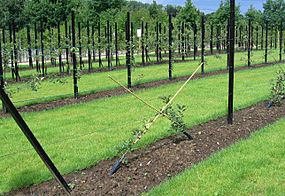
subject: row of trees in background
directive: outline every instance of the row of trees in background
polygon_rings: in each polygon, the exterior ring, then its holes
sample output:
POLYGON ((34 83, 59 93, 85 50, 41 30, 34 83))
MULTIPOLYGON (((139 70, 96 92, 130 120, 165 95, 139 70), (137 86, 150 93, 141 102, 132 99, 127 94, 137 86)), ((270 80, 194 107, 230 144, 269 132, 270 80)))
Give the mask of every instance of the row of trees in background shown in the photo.
MULTIPOLYGON (((191 0, 187 0, 185 6, 174 6, 170 5, 166 6, 158 5, 154 0, 152 4, 145 4, 137 1, 115 0, 102 1, 86 0, 8 0, 10 1, 0 0, 0 27, 8 29, 12 24, 19 31, 27 26, 35 23, 41 21, 44 29, 52 28, 56 28, 58 24, 70 18, 71 10, 75 10, 77 18, 82 24, 82 27, 86 27, 89 22, 91 26, 97 27, 99 15, 102 24, 106 24, 107 20, 112 21, 116 20, 119 25, 123 26, 125 22, 125 15, 128 11, 132 16, 132 21, 136 27, 140 26, 141 21, 148 21, 150 28, 155 26, 157 21, 167 26, 168 20, 168 15, 170 14, 175 18, 174 23, 180 23, 185 22, 195 28, 200 22, 200 16, 203 14, 193 4, 191 0)), ((252 5, 245 15, 241 14, 239 4, 236 8, 236 20, 238 25, 240 24, 244 25, 247 24, 246 19, 252 19, 253 22, 258 24, 264 26, 266 22, 273 26, 279 25, 285 18, 285 0, 268 0, 264 5, 264 12, 258 11, 252 5)), ((227 22, 229 17, 228 15, 230 7, 228 0, 222 0, 219 8, 216 12, 206 15, 206 19, 210 24, 217 25, 223 25, 227 22)))
MULTIPOLYGON (((169 32, 168 16, 172 15, 173 29, 173 52, 177 51, 182 57, 183 61, 193 47, 195 60, 198 48, 202 48, 202 43, 211 47, 211 54, 215 45, 217 50, 226 49, 228 20, 230 8, 229 1, 222 1, 218 10, 203 17, 206 26, 201 25, 201 19, 204 14, 195 7, 191 0, 187 0, 184 7, 170 5, 166 6, 158 5, 155 1, 151 4, 145 4, 134 1, 117 0, 105 1, 79 0, 16 0, 6 1, 0 0, 0 20, 2 49, 2 54, 4 65, 11 64, 12 70, 12 78, 20 79, 18 62, 21 51, 29 56, 29 64, 33 68, 33 60, 36 61, 36 69, 44 76, 46 71, 45 58, 48 57, 54 65, 58 57, 61 72, 65 70, 62 62, 64 56, 69 73, 72 54, 71 50, 75 50, 72 45, 71 18, 70 13, 75 12, 77 33, 76 46, 78 50, 80 69, 84 63, 83 53, 88 55, 88 67, 90 71, 97 55, 100 68, 102 64, 102 50, 106 57, 108 68, 112 67, 113 55, 116 59, 116 65, 120 65, 119 53, 126 49, 126 13, 129 12, 132 17, 130 26, 131 46, 131 56, 133 57, 135 51, 141 51, 143 64, 149 61, 149 52, 155 51, 158 62, 162 60, 162 51, 167 51, 169 44, 168 36, 169 32), (137 28, 141 30, 140 40, 135 36, 137 28), (201 42, 201 34, 204 27, 204 42, 201 42)), ((237 43, 240 48, 247 48, 248 33, 252 34, 250 39, 252 47, 255 39, 256 49, 264 47, 264 40, 265 29, 270 29, 270 46, 273 47, 273 41, 277 49, 278 35, 283 29, 282 21, 285 14, 285 0, 268 0, 264 5, 264 12, 258 11, 252 5, 245 15, 241 14, 239 6, 236 6, 236 25, 237 43)))

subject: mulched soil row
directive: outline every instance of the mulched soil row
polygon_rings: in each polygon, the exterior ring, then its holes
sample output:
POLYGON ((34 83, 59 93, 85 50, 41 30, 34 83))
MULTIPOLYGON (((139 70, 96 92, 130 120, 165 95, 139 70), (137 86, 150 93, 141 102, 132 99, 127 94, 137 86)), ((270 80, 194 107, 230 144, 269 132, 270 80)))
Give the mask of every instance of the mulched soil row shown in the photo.
MULTIPOLYGON (((275 107, 268 109, 266 102, 262 102, 248 108, 235 112, 234 125, 227 125, 225 116, 223 117, 189 129, 189 133, 193 136, 194 140, 188 140, 184 135, 175 135, 156 142, 145 149, 138 150, 128 154, 129 164, 125 165, 113 176, 109 176, 110 170, 116 159, 101 161, 96 165, 84 170, 66 175, 65 178, 68 182, 75 185, 72 195, 136 195, 149 190, 153 187, 185 170, 202 161, 210 156, 214 153, 250 136, 250 134, 272 123, 285 116, 285 100, 281 107, 275 107)), ((7 195, 64 195, 64 193, 55 180, 52 180, 38 185, 8 193, 7 195)))
MULTIPOLYGON (((119 87, 114 89, 102 91, 82 96, 81 96, 77 99, 71 98, 67 98, 48 102, 30 105, 20 107, 17 109, 21 112, 36 112, 46 110, 48 110, 73 104, 82 103, 88 102, 93 100, 98 99, 109 97, 122 95, 128 93, 123 88, 119 87)), ((146 83, 135 86, 132 89, 132 91, 137 91, 143 89, 158 87, 159 86, 178 82, 187 80, 190 76, 181 76, 183 77, 178 77, 172 80, 167 79, 151 82, 146 83)), ((229 71, 227 70, 219 70, 221 71, 216 71, 203 74, 205 75, 200 74, 196 74, 193 78, 194 79, 198 79, 226 73, 229 71)), ((244 66, 246 67, 240 67, 236 68, 235 72, 243 70, 259 68, 274 65, 272 64, 257 64, 259 65, 254 65, 250 67, 244 66)), ((0 115, 0 117, 6 117, 10 115, 8 114, 4 114, 1 110, 0 115)))

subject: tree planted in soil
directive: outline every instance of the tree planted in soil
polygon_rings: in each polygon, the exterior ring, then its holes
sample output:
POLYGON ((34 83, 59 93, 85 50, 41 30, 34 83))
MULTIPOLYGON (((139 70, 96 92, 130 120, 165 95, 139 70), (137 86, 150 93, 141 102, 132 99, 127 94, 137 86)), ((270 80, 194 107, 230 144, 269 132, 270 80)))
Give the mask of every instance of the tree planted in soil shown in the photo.
MULTIPOLYGON (((181 133, 185 134, 188 138, 189 139, 193 139, 187 132, 187 127, 185 122, 184 121, 184 113, 186 110, 186 106, 177 104, 178 105, 174 106, 171 103, 164 111, 162 115, 163 116, 170 120, 171 124, 169 131, 177 133, 181 133)), ((127 152, 133 151, 133 147, 136 142, 141 139, 144 134, 148 131, 153 120, 154 119, 150 119, 150 120, 144 122, 142 128, 138 128, 134 130, 133 131, 132 136, 127 140, 123 142, 116 148, 119 155, 123 155, 127 152)), ((171 95, 167 96, 163 96, 159 98, 162 99, 165 104, 169 103, 171 99, 171 95)), ((127 159, 124 155, 124 159, 122 161, 123 163, 127 163, 127 159)))
POLYGON ((273 83, 271 89, 271 101, 270 105, 277 106, 281 106, 282 102, 282 98, 283 100, 285 97, 285 72, 281 67, 280 69, 277 74, 278 74, 276 79, 273 83))

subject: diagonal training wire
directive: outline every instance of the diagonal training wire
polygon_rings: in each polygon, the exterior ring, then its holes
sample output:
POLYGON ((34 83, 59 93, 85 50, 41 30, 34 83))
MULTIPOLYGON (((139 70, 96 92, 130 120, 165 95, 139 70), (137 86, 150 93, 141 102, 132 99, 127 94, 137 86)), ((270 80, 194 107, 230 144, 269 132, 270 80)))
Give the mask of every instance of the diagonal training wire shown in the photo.
POLYGON ((126 87, 118 81, 113 78, 109 75, 108 77, 113 81, 119 85, 132 95, 143 103, 150 108, 164 116, 168 118, 169 120, 170 118, 170 117, 166 115, 167 114, 161 112, 160 110, 156 108, 152 105, 147 102, 143 99, 137 95, 128 88, 126 87))
MULTIPOLYGON (((194 76, 201 67, 203 64, 202 62, 192 74, 184 83, 178 90, 175 94, 169 101, 160 111, 158 114, 156 114, 154 118, 149 121, 150 122, 146 124, 143 131, 142 130, 142 134, 138 137, 136 139, 132 144, 133 145, 135 145, 142 137, 151 127, 161 116, 167 108, 171 105, 174 100, 184 88, 194 76)), ((127 150, 122 156, 120 159, 121 162, 125 157, 128 152, 127 150)))

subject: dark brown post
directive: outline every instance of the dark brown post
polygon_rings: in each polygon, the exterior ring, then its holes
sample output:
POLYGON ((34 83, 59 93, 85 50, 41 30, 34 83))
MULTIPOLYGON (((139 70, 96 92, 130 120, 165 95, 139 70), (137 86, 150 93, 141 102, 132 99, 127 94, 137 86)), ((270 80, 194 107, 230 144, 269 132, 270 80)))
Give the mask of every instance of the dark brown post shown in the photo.
POLYGON ((15 121, 23 133, 35 150, 39 156, 51 173, 60 184, 66 192, 69 196, 71 192, 70 188, 54 164, 46 153, 37 139, 26 123, 13 104, 8 96, 2 88, 0 88, 0 97, 5 106, 8 110, 15 121))
POLYGON ((30 68, 33 68, 32 52, 31 45, 31 36, 30 27, 31 26, 27 25, 27 35, 28 47, 28 51, 29 65, 30 68))
POLYGON ((265 49, 264 48, 264 24, 262 24, 261 35, 261 50, 265 49))
POLYGON ((279 37, 280 47, 279 60, 281 63, 282 59, 282 53, 283 39, 283 23, 281 20, 280 29, 279 33, 280 33, 279 37))
POLYGON ((93 23, 92 28, 92 33, 91 31, 92 40, 92 52, 93 62, 97 61, 96 60, 96 56, 95 43, 95 28, 93 23))
MULTIPOLYGON (((10 56, 11 60, 11 64, 12 78, 13 79, 15 78, 15 74, 14 59, 14 53, 13 49, 11 49, 10 56)), ((10 44, 13 45, 13 36, 12 36, 13 34, 12 25, 9 25, 9 32, 10 44)))
POLYGON ((146 23, 145 28, 146 32, 145 33, 145 41, 146 43, 145 48, 146 62, 149 62, 150 61, 149 52, 149 47, 148 42, 149 42, 148 27, 148 23, 146 23))
POLYGON ((118 51, 119 53, 118 42, 118 30, 117 21, 115 24, 115 43, 116 57, 116 66, 119 66, 120 64, 119 56, 118 51))
POLYGON ((182 59, 184 62, 185 58, 185 24, 186 23, 182 22, 181 31, 181 41, 182 39, 181 47, 182 59))
MULTIPOLYGON (((69 45, 70 47, 69 39, 70 39, 68 35, 68 22, 66 19, 65 24, 65 40, 66 46, 65 50, 66 56, 66 63, 68 66, 69 68, 69 45)), ((64 71, 64 66, 63 69, 64 71)))
POLYGON ((241 26, 239 26, 239 41, 238 46, 240 50, 242 46, 242 31, 243 27, 241 26))
POLYGON ((80 63, 79 61, 81 71, 83 66, 82 51, 82 47, 81 32, 81 24, 82 23, 78 22, 78 33, 79 47, 78 45, 79 49, 79 57, 80 63))
POLYGON ((266 21, 266 34, 265 49, 265 63, 269 62, 268 61, 267 58, 268 60, 267 56, 268 58, 268 21, 266 21))
MULTIPOLYGON (((3 59, 2 46, 2 42, 0 38, 0 87, 4 92, 4 76, 3 63, 3 59)), ((6 113, 6 109, 3 100, 2 102, 2 110, 5 114, 6 113)))
POLYGON ((88 71, 91 72, 92 68, 92 62, 91 51, 91 47, 90 43, 91 45, 90 34, 90 28, 89 21, 87 21, 87 45, 88 61, 88 71))
POLYGON ((142 57, 142 65, 145 65, 145 47, 144 43, 145 45, 144 40, 144 23, 142 20, 141 25, 141 43, 142 57))
POLYGON ((127 70, 127 74, 128 88, 131 88, 132 87, 131 74, 131 43, 132 45, 130 36, 131 32, 130 33, 131 25, 130 18, 130 14, 128 11, 127 15, 126 30, 126 42, 127 40, 126 47, 126 60, 127 70))
POLYGON ((159 61, 159 37, 158 26, 158 22, 156 22, 156 28, 155 26, 156 36, 156 57, 158 63, 159 61))
POLYGON ((173 43, 172 32, 173 30, 172 17, 173 16, 169 15, 169 80, 173 79, 172 78, 172 49, 173 43))
POLYGON ((45 75, 45 61, 44 46, 43 30, 44 31, 43 27, 44 29, 43 25, 43 21, 41 21, 41 29, 40 33, 41 41, 41 53, 42 67, 42 77, 46 76, 45 75))
POLYGON ((35 40, 35 44, 36 58, 36 69, 39 74, 40 72, 39 57, 38 42, 38 31, 36 23, 35 23, 34 27, 35 35, 34 34, 35 38, 34 36, 35 40))
POLYGON ((110 22, 108 19, 107 24, 106 30, 107 46, 107 55, 108 69, 111 70, 111 57, 110 46, 111 48, 110 41, 110 35, 111 37, 110 32, 110 22))
POLYGON ((63 70, 62 69, 62 53, 61 38, 60 23, 59 21, 57 26, 58 32, 58 46, 59 60, 59 66, 60 72, 61 74, 63 70))
POLYGON ((71 20, 72 36, 72 47, 73 49, 72 54, 73 70, 73 78, 74 94, 74 98, 77 99, 78 99, 78 87, 77 72, 77 68, 76 55, 76 51, 74 50, 76 47, 76 39, 75 22, 75 14, 73 10, 71 13, 71 20))
POLYGON ((228 124, 232 124, 233 122, 233 118, 234 94, 234 49, 235 31, 235 0, 230 0, 230 32, 229 36, 230 46, 230 52, 229 59, 230 57, 229 64, 229 85, 228 104, 228 124))
POLYGON ((201 23, 201 59, 202 67, 201 71, 203 75, 204 74, 205 64, 205 16, 203 13, 201 23))
POLYGON ((251 42, 252 44, 251 39, 251 29, 252 31, 251 24, 251 19, 249 19, 248 22, 248 67, 252 66, 251 65, 251 49, 252 45, 251 42))
POLYGON ((98 56, 99 60, 99 66, 100 68, 103 67, 102 59, 101 54, 101 24, 100 17, 98 17, 98 54, 99 58, 98 56))
POLYGON ((159 60, 161 63, 162 59, 162 46, 161 48, 162 42, 162 25, 160 22, 158 28, 159 26, 159 60))
POLYGON ((259 48, 259 28, 260 27, 256 26, 256 50, 260 49, 259 48))
POLYGON ((210 35, 210 50, 212 55, 213 53, 213 35, 214 27, 212 23, 210 29, 211 29, 210 32, 211 30, 210 35))
POLYGON ((197 26, 198 25, 194 24, 194 60, 196 60, 197 53, 198 49, 197 44, 197 26))

